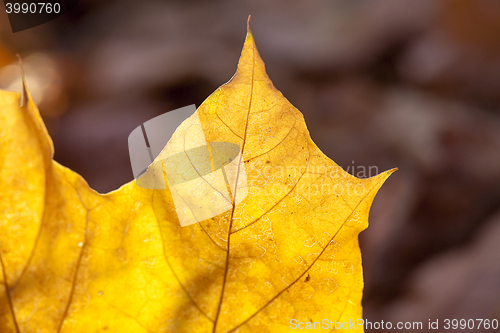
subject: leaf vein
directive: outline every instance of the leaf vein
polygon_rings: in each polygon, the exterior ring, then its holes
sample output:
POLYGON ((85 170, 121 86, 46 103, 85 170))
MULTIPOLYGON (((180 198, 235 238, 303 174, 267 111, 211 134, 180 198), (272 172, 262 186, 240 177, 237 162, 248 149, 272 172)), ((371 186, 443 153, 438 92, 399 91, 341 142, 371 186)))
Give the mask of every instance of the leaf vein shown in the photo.
POLYGON ((236 136, 240 139, 244 139, 234 131, 230 126, 226 124, 222 118, 220 117, 218 113, 216 113, 217 116, 222 123, 236 136))

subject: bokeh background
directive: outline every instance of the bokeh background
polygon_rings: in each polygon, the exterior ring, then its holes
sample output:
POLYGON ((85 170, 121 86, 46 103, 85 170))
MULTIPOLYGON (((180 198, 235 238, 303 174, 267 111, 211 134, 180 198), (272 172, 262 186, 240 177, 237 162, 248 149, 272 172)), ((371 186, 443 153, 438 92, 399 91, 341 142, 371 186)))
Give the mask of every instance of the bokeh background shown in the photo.
POLYGON ((376 166, 380 172, 397 166, 400 170, 387 181, 377 196, 371 211, 369 228, 360 235, 365 277, 364 316, 371 321, 422 321, 451 319, 500 318, 500 2, 496 0, 413 0, 209 1, 131 1, 80 0, 78 6, 66 15, 44 25, 14 34, 10 30, 7 17, 0 4, 0 89, 19 89, 20 75, 14 60, 16 52, 22 56, 28 83, 55 144, 55 159, 81 174, 99 192, 112 191, 133 178, 128 155, 127 136, 136 126, 157 115, 190 104, 200 105, 205 98, 233 75, 245 37, 247 16, 252 14, 252 26, 257 45, 275 85, 304 115, 313 139, 324 153, 356 176, 364 168, 376 166))

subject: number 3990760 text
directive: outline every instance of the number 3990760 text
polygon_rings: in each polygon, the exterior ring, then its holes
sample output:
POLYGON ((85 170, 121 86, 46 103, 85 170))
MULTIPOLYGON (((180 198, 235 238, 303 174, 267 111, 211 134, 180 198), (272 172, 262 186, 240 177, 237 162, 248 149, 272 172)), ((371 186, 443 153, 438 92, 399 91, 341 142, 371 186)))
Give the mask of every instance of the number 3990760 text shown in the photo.
POLYGON ((33 2, 29 3, 5 3, 6 9, 7 14, 16 13, 23 13, 27 14, 28 13, 35 14, 35 13, 39 14, 46 13, 44 14, 60 13, 61 9, 61 5, 58 3, 37 3, 33 2))

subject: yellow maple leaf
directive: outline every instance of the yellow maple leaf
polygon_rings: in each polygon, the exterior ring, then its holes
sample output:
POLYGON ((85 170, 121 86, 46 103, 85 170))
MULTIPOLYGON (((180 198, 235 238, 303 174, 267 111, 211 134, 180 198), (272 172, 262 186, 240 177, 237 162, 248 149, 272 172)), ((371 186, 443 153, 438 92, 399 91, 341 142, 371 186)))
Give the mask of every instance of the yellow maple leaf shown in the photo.
MULTIPOLYGON (((0 332, 285 332, 297 325, 348 323, 362 318, 362 269, 357 234, 367 227, 369 209, 377 191, 393 169, 368 179, 358 179, 345 172, 319 150, 310 138, 302 115, 274 87, 267 75, 249 28, 237 71, 230 81, 215 91, 198 109, 190 119, 197 119, 207 143, 222 142, 237 144, 240 149, 233 188, 228 185, 229 209, 216 216, 182 227, 171 189, 145 189, 133 181, 108 194, 95 193, 79 175, 53 161, 53 146, 38 111, 27 90, 22 94, 0 90, 0 332), (237 181, 244 170, 246 179, 244 184, 237 181)), ((157 158, 165 173, 165 156, 168 146, 183 147, 187 135, 181 125, 165 149, 157 158)), ((201 203, 209 206, 213 203, 207 199, 201 203)), ((364 328, 358 326, 354 331, 362 332, 364 328)))

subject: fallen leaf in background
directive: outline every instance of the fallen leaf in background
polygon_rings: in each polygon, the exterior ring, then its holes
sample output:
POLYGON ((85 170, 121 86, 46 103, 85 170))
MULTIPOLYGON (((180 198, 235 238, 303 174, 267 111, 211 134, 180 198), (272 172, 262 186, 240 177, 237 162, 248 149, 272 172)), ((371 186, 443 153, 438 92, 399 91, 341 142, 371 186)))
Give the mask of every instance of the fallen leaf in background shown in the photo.
POLYGON ((247 176, 249 196, 226 212, 208 220, 180 228, 170 191, 144 189, 131 182, 108 194, 94 192, 79 175, 53 161, 53 146, 36 107, 27 91, 28 102, 21 107, 19 93, 0 91, 0 187, 0 260, 2 272, 0 276, 0 332, 230 332, 274 332, 289 331, 291 318, 301 322, 319 321, 327 317, 334 322, 348 322, 362 317, 362 268, 357 236, 366 227, 369 209, 377 191, 394 169, 368 179, 358 179, 345 172, 319 150, 310 138, 302 115, 271 85, 249 29, 235 76, 211 95, 196 111, 208 142, 233 142, 240 146, 247 176))

